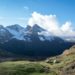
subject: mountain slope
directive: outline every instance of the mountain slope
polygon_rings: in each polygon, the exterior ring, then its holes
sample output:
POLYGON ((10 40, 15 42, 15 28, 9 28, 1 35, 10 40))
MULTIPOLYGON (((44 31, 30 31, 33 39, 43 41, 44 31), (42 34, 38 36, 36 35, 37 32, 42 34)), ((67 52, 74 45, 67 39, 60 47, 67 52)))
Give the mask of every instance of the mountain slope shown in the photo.
POLYGON ((59 72, 59 75, 75 75, 75 45, 73 46, 69 49, 65 50, 61 55, 57 56, 51 58, 46 60, 46 62, 52 65, 52 69, 53 68, 59 72))
POLYGON ((12 35, 6 28, 1 25, 0 26, 0 43, 3 43, 9 41, 11 39, 12 35))
POLYGON ((14 54, 5 50, 0 49, 0 62, 1 60, 1 59, 11 57, 15 56, 14 55, 14 54))

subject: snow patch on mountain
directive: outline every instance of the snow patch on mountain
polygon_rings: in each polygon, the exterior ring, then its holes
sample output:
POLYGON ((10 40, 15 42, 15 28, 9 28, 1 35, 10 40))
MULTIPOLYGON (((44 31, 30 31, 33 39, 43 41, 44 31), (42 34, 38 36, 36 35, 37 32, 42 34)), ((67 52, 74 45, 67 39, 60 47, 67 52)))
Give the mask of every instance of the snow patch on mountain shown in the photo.
POLYGON ((25 27, 25 28, 20 26, 17 24, 15 25, 10 25, 12 26, 2 27, 4 26, 0 25, 0 37, 1 41, 5 40, 4 41, 8 40, 9 42, 10 39, 14 39, 14 38, 18 40, 28 41, 29 42, 34 40, 35 38, 40 40, 41 41, 53 41, 55 38, 56 37, 60 38, 67 41, 71 41, 75 40, 75 37, 71 37, 57 36, 55 35, 49 31, 46 30, 42 28, 38 25, 36 24, 31 27, 32 26, 27 25, 27 27, 25 27))
POLYGON ((22 33, 12 29, 8 28, 6 29, 14 36, 11 38, 15 38, 19 40, 25 40, 22 34, 22 33))
POLYGON ((53 36, 50 32, 47 31, 38 32, 38 34, 39 36, 42 36, 40 37, 40 40, 43 40, 44 41, 44 40, 48 40, 49 41, 53 40, 54 37, 53 36), (43 40, 43 39, 45 39, 43 40), (41 38, 42 37, 42 38, 41 38))

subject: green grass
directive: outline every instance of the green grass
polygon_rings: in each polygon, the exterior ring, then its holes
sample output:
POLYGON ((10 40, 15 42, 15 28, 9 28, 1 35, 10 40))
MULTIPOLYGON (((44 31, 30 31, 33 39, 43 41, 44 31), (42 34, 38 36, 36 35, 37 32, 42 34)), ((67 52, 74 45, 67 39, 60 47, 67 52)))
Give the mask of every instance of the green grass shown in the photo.
POLYGON ((0 75, 56 75, 56 73, 50 69, 51 68, 46 65, 42 64, 38 62, 34 62, 22 61, 17 61, 15 62, 6 62, 0 63, 0 75))
POLYGON ((49 74, 45 73, 35 73, 29 75, 57 75, 57 74, 53 72, 54 73, 47 73, 49 74))

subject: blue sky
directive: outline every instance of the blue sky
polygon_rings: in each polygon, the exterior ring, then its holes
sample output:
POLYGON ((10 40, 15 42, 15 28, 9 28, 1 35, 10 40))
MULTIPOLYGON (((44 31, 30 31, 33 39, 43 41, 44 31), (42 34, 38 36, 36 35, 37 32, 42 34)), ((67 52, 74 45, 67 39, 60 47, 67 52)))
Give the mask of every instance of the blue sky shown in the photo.
POLYGON ((60 24, 62 24, 66 21, 71 21, 74 28, 75 26, 75 0, 0 0, 0 24, 2 24, 6 26, 6 25, 15 24, 15 23, 18 24, 16 23, 23 25, 23 26, 26 25, 28 20, 31 16, 31 15, 34 11, 44 15, 54 14, 56 15, 58 20, 59 20, 60 24))

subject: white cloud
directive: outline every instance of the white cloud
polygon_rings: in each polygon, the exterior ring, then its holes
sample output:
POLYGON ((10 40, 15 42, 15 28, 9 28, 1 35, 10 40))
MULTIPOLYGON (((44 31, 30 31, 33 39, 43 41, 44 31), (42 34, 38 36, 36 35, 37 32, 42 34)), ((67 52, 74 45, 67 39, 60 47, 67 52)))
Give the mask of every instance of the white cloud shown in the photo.
POLYGON ((75 32, 73 26, 72 28, 72 23, 71 22, 67 22, 61 26, 61 29, 65 35, 74 36, 75 36, 75 32))
POLYGON ((33 12, 31 17, 30 18, 28 22, 29 25, 34 26, 32 25, 37 24, 41 27, 56 35, 75 35, 75 31, 73 30, 72 23, 68 21, 64 24, 60 26, 59 27, 59 23, 56 17, 56 15, 43 15, 39 13, 35 12, 33 12))
POLYGON ((67 32, 70 31, 71 33, 72 29, 73 31, 72 24, 71 22, 66 22, 66 23, 62 25, 61 29, 63 32, 67 32))

